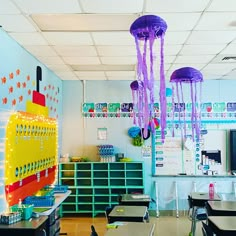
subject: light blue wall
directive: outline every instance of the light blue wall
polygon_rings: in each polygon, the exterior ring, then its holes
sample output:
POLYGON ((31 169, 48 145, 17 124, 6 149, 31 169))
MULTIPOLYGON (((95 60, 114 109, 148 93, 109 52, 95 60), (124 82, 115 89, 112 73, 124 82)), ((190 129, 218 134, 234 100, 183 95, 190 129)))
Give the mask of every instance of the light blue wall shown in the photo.
MULTIPOLYGON (((84 84, 80 81, 63 81, 63 112, 64 120, 62 138, 63 136, 62 154, 69 153, 70 156, 86 156, 93 161, 98 161, 96 145, 103 144, 114 144, 116 152, 120 152, 125 154, 125 156, 130 157, 134 160, 139 161, 144 160, 145 164, 145 185, 146 193, 150 194, 155 200, 155 194, 154 181, 156 178, 152 177, 152 172, 151 159, 143 159, 142 156, 140 147, 136 147, 131 144, 131 139, 127 136, 127 131, 133 124, 132 118, 82 118, 82 102, 121 102, 132 102, 132 97, 129 85, 131 81, 88 81, 84 84), (108 137, 106 141, 97 140, 97 128, 101 128, 106 127, 108 131, 108 137)), ((202 84, 202 102, 207 102, 236 101, 235 90, 236 84, 236 80, 228 80, 224 81, 216 80, 212 80, 206 81, 202 84)), ((184 90, 184 94, 186 98, 190 96, 190 93, 187 87, 184 90)), ((147 140, 144 144, 150 145, 151 140, 147 140)), ((156 89, 156 97, 158 94, 158 83, 156 89)), ((167 88, 172 86, 167 81, 167 88)), ((173 181, 169 183, 173 186, 173 181)), ((156 207, 153 203, 151 207, 156 207)))
MULTIPOLYGON (((61 134, 62 106, 62 81, 51 71, 25 50, 0 28, 0 212, 4 211, 5 203, 4 181, 5 157, 5 129, 9 116, 15 111, 26 111, 26 100, 32 100, 32 94, 33 90, 36 90, 36 67, 39 66, 42 68, 42 80, 40 83, 40 92, 46 96, 46 104, 49 108, 49 116, 58 119, 59 127, 59 134, 61 134)), ((61 136, 59 135, 59 149, 61 147, 61 136)))

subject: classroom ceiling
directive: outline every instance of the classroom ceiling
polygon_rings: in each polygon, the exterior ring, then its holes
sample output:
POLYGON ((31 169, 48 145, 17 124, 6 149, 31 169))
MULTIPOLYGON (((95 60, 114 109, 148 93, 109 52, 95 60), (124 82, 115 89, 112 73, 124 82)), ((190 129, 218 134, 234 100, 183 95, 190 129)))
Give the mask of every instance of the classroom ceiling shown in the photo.
POLYGON ((54 72, 63 80, 134 80, 136 76, 136 52, 134 39, 129 32, 130 24, 141 15, 155 14, 167 21, 168 27, 165 37, 165 71, 167 80, 174 70, 186 66, 191 66, 201 71, 205 79, 236 79, 236 0, 37 0, 0 0, 0 24, 5 31, 21 45, 54 72))

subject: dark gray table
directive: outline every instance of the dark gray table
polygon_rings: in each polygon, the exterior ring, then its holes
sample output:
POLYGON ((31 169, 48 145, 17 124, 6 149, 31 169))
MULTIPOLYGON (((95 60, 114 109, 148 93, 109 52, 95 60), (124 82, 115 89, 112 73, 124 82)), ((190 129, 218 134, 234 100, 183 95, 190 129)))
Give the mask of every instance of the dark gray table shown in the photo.
POLYGON ((206 208, 210 210, 209 211, 208 214, 214 216, 236 216, 236 201, 208 201, 207 204, 209 207, 206 208))
POLYGON ((120 204, 125 205, 133 205, 144 206, 149 207, 149 204, 151 200, 149 195, 143 194, 123 194, 122 196, 121 194, 120 204))
POLYGON ((236 234, 236 217, 234 216, 209 216, 208 219, 208 224, 212 229, 217 236, 235 236, 236 234))
POLYGON ((0 224, 0 235, 9 236, 46 236, 46 222, 48 218, 47 216, 42 216, 40 217, 35 219, 29 220, 20 221, 16 223, 8 225, 0 224))
POLYGON ((138 222, 144 222, 144 219, 148 209, 147 208, 146 206, 133 206, 121 205, 117 205, 119 206, 115 206, 110 213, 109 216, 111 223, 117 221, 138 222))

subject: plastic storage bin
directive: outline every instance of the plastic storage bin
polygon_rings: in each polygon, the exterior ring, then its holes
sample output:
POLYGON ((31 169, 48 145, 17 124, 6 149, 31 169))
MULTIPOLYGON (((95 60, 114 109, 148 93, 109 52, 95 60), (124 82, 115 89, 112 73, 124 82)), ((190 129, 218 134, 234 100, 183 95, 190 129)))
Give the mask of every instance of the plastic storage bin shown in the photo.
POLYGON ((55 197, 53 196, 30 196, 24 199, 24 201, 25 204, 32 204, 36 207, 44 207, 51 206, 53 205, 55 201, 55 197))
POLYGON ((21 218, 24 220, 26 220, 30 219, 32 215, 33 209, 34 206, 31 204, 24 204, 20 205, 16 204, 17 205, 13 205, 11 208, 11 211, 14 212, 19 212, 21 214, 21 218))

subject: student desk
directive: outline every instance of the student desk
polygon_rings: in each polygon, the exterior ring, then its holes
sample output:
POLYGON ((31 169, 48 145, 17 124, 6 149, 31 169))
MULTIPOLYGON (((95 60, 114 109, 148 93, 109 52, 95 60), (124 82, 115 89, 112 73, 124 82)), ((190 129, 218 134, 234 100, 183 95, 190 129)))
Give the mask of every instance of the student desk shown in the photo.
MULTIPOLYGON (((236 201, 208 201, 207 204, 208 215, 217 216, 236 216, 236 201)), ((236 225, 236 222, 235 223, 236 225)))
POLYGON ((108 230, 105 235, 106 236, 133 236, 131 235, 138 236, 150 236, 154 235, 154 232, 155 224, 147 223, 128 222, 123 222, 125 223, 122 225, 120 225, 116 228, 108 229, 108 230))
POLYGON ((149 204, 151 200, 149 195, 143 194, 123 194, 122 196, 121 194, 120 204, 123 205, 129 205, 144 206, 149 207, 149 204))
POLYGON ((119 206, 115 206, 110 213, 109 216, 111 223, 117 221, 126 221, 131 222, 129 221, 136 222, 144 222, 144 218, 147 212, 147 207, 145 206, 135 206, 117 205, 119 206))
POLYGON ((215 193, 213 198, 211 200, 209 197, 209 193, 207 192, 208 193, 202 192, 192 192, 190 195, 194 207, 205 207, 206 202, 211 201, 221 201, 221 199, 219 195, 215 193))
POLYGON ((193 208, 192 215, 192 219, 191 230, 192 236, 195 236, 196 222, 197 218, 197 214, 198 208, 204 208, 206 204, 206 202, 211 201, 220 201, 221 199, 219 195, 215 193, 213 198, 211 200, 209 197, 209 193, 197 192, 192 192, 189 197, 193 208))
POLYGON ((20 221, 16 223, 8 225, 2 224, 0 224, 0 235, 9 236, 46 236, 46 222, 48 218, 47 216, 41 216, 41 217, 30 220, 20 221))
POLYGON ((217 236, 235 236, 236 234, 236 217, 234 216, 209 216, 208 219, 208 224, 212 229, 217 236))

